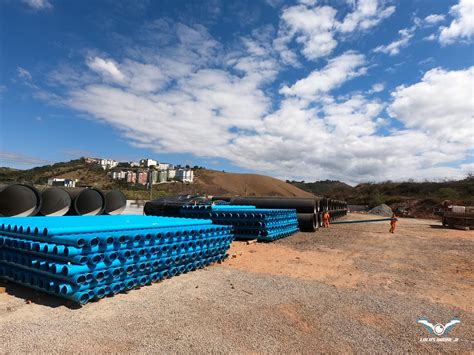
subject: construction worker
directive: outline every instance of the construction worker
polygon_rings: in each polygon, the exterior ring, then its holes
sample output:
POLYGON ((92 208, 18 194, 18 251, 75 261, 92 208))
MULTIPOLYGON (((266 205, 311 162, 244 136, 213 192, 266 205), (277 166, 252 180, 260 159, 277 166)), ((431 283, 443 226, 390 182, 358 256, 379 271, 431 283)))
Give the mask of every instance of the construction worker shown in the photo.
POLYGON ((326 209, 323 214, 323 227, 328 228, 329 228, 330 215, 328 211, 326 209))
POLYGON ((390 228, 389 232, 393 234, 396 228, 397 219, 395 213, 394 215, 393 213, 392 218, 390 221, 390 228))

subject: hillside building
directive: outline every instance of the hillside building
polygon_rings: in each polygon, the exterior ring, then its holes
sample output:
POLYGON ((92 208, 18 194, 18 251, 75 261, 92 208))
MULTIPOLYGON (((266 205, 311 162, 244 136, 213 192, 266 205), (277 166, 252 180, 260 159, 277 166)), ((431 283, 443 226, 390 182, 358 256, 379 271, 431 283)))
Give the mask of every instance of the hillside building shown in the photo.
POLYGON ((123 171, 115 171, 111 173, 111 178, 114 180, 122 180, 126 179, 127 175, 127 172, 123 171))
POLYGON ((157 184, 158 182, 159 172, 155 170, 151 170, 153 171, 149 171, 148 175, 149 183, 152 184, 157 184))
POLYGON ((193 183, 194 175, 193 170, 184 168, 182 168, 176 170, 176 179, 183 182, 188 183, 193 183))
POLYGON ((140 166, 149 168, 150 167, 159 165, 157 164, 159 163, 155 160, 151 159, 141 159, 140 162, 140 166))
POLYGON ((174 169, 169 169, 168 172, 168 180, 173 180, 176 176, 176 170, 174 169))
POLYGON ((138 172, 137 177, 137 184, 146 185, 148 181, 148 173, 144 171, 140 172, 138 172))
POLYGON ((126 179, 127 183, 134 184, 136 183, 137 175, 135 172, 129 171, 126 174, 126 179))
POLYGON ((160 170, 158 173, 158 182, 161 183, 167 182, 168 178, 168 175, 167 170, 160 170))
POLYGON ((54 178, 50 178, 52 179, 48 179, 48 185, 50 186, 67 187, 74 188, 76 185, 77 179, 70 179, 54 178))

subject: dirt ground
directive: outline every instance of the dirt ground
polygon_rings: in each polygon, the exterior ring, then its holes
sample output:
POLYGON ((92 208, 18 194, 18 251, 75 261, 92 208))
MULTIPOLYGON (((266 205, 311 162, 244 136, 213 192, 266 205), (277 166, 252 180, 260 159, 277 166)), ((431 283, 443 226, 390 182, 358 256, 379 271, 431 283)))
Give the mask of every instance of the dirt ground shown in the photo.
MULTIPOLYGON (((7 283, 5 293, 0 294, 0 353, 37 352, 60 353, 69 352, 223 352, 238 353, 261 352, 307 353, 324 352, 392 353, 397 352, 474 352, 473 304, 474 296, 474 232, 444 229, 435 220, 401 219, 395 234, 388 233, 388 222, 332 225, 330 229, 321 229, 315 233, 302 233, 270 243, 247 244, 243 242, 233 242, 230 253, 233 257, 223 263, 167 280, 163 282, 88 304, 80 308, 73 307, 56 298, 33 293, 22 287, 7 283), (434 323, 445 324, 455 316, 462 320, 449 334, 451 342, 419 341, 423 338, 437 338, 415 321, 422 316, 434 323)), ((370 215, 349 215, 344 219, 370 219, 370 215)))

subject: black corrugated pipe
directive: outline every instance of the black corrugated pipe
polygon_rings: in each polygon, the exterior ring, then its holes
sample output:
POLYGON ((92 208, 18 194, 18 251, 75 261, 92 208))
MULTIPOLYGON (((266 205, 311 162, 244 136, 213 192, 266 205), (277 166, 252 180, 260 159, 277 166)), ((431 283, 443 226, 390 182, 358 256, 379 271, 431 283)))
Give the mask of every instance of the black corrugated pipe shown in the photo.
POLYGON ((52 187, 42 191, 42 204, 40 209, 37 215, 48 216, 62 216, 66 214, 69 210, 71 206, 71 198, 68 192, 60 188, 52 187))
POLYGON ((36 214, 41 207, 42 200, 40 192, 32 186, 24 184, 12 184, 2 188, 0 192, 0 215, 9 217, 14 216, 18 217, 23 216, 31 216, 36 214))
POLYGON ((180 213, 181 207, 187 203, 175 202, 176 203, 168 202, 150 201, 145 204, 144 209, 144 214, 147 215, 158 216, 179 217, 180 213))
POLYGON ((212 201, 223 201, 230 202, 232 198, 233 197, 227 196, 213 196, 212 199, 212 201))
POLYGON ((105 197, 103 193, 100 189, 94 188, 88 188, 84 189, 67 190, 72 200, 71 207, 68 214, 75 215, 96 215, 100 214, 104 211, 105 203, 105 197))
POLYGON ((301 231, 308 232, 314 232, 318 227, 317 214, 313 213, 298 213, 297 216, 299 227, 301 231))
POLYGON ((252 205, 258 208, 290 209, 295 209, 299 213, 317 213, 316 204, 316 200, 313 198, 303 198, 293 197, 295 198, 288 197, 284 198, 274 197, 233 197, 230 202, 231 205, 252 205))
POLYGON ((121 191, 117 190, 110 190, 108 191, 104 191, 105 199, 105 203, 104 214, 112 215, 116 215, 120 214, 125 210, 127 201, 125 195, 121 191))

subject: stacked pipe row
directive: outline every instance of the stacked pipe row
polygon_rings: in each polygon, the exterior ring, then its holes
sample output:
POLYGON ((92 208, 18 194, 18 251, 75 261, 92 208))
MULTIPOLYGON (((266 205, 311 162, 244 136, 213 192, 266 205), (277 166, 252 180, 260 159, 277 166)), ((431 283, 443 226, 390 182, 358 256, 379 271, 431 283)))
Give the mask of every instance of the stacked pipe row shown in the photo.
POLYGON ((230 225, 233 227, 232 232, 235 239, 255 239, 263 241, 271 241, 294 234, 299 231, 296 210, 292 209, 258 209, 254 206, 234 205, 187 205, 181 207, 180 213, 182 217, 193 218, 203 218, 210 219, 215 223, 221 225, 230 225))
POLYGON ((94 299, 98 299, 182 273, 190 271, 224 259, 232 241, 231 226, 212 224, 212 220, 139 216, 68 216, 64 217, 22 217, 0 218, 0 277, 20 284, 82 304, 94 299))
POLYGON ((339 200, 337 200, 329 198, 321 198, 319 201, 319 210, 322 212, 326 210, 329 212, 330 216, 330 220, 333 221, 338 219, 346 215, 348 210, 347 206, 347 202, 339 200))
POLYGON ((315 231, 318 227, 318 202, 313 198, 302 198, 290 197, 286 198, 280 197, 234 197, 228 202, 232 205, 252 205, 258 208, 279 209, 295 209, 297 212, 297 217, 300 230, 311 232, 315 231))
POLYGON ((62 216, 67 214, 72 215, 94 215, 105 214, 114 215, 121 214, 124 210, 126 206, 126 199, 122 192, 117 190, 103 191, 97 188, 77 189, 65 189, 54 187, 48 188, 41 192, 32 186, 23 184, 14 184, 5 187, 0 190, 0 216, 15 216, 19 217, 28 216, 62 216))
POLYGON ((327 198, 309 198, 287 197, 234 197, 230 198, 214 197, 212 200, 225 199, 232 205, 237 205, 244 204, 256 206, 258 208, 295 208, 298 214, 299 227, 302 231, 313 232, 320 226, 322 225, 322 215, 324 211, 328 211, 331 217, 331 221, 337 219, 347 214, 347 203, 343 201, 327 198))

